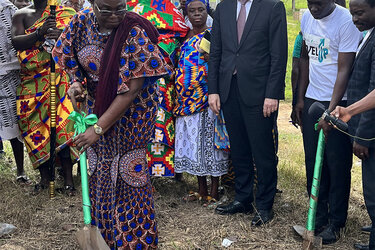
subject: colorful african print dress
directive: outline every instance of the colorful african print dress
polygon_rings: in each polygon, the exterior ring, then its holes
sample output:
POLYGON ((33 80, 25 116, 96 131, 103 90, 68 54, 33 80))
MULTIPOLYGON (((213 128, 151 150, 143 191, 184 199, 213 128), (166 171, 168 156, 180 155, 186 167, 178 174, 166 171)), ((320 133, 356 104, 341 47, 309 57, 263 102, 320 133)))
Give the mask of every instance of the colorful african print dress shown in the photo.
MULTIPOLYGON (((167 74, 166 66, 157 46, 152 43, 143 29, 135 25, 131 30, 121 51, 119 76, 118 95, 129 91, 128 84, 131 79, 145 77, 144 87, 123 116, 114 124, 112 128, 87 150, 89 165, 89 178, 92 224, 98 227, 108 245, 113 249, 141 249, 156 248, 158 241, 153 198, 152 191, 146 157, 146 149, 154 130, 158 99, 155 81, 161 76, 167 74)), ((100 64, 101 59, 109 34, 99 33, 95 16, 91 9, 85 9, 74 17, 58 41, 53 53, 56 62, 67 70, 74 80, 81 82, 86 76, 88 97, 86 103, 87 113, 92 113, 95 104, 96 86, 98 85, 100 64)))
POLYGON ((13 15, 17 9, 12 3, 7 0, 0 0, 0 137, 4 140, 9 140, 18 137, 20 134, 17 121, 16 100, 16 89, 20 82, 19 70, 20 66, 17 58, 17 54, 11 43, 11 24, 13 15))
MULTIPOLYGON (((50 64, 51 56, 44 50, 40 49, 41 42, 37 42, 32 48, 17 52, 21 67, 21 83, 17 89, 17 112, 19 119, 19 126, 32 164, 35 168, 49 159, 50 146, 49 142, 50 134, 50 64)), ((74 133, 73 122, 69 121, 68 117, 73 108, 71 103, 67 98, 66 93, 69 86, 69 78, 65 72, 57 67, 56 72, 57 100, 57 108, 56 147, 57 152, 70 144, 74 133)), ((74 9, 58 6, 56 10, 56 16, 57 28, 64 28, 71 18, 75 13, 74 9)), ((26 35, 34 32, 37 28, 42 26, 46 19, 50 14, 48 5, 46 9, 42 14, 41 18, 25 31, 26 35)), ((74 160, 78 158, 77 151, 71 146, 71 156, 74 160)))
MULTIPOLYGON (((156 121, 155 130, 152 136, 152 142, 148 145, 147 158, 151 176, 168 177, 174 177, 174 157, 175 117, 173 116, 174 90, 174 81, 175 83, 174 73, 158 80, 157 84, 159 96, 159 101, 156 121)), ((177 63, 177 59, 176 52, 180 45, 179 38, 184 37, 188 31, 188 27, 185 25, 183 16, 169 0, 162 0, 158 1, 150 0, 133 0, 127 2, 128 10, 136 13, 149 20, 158 30, 160 35, 158 46, 165 60, 173 71, 177 63)))
POLYGON ((227 172, 229 164, 229 153, 223 150, 216 149, 214 141, 215 131, 215 122, 216 116, 208 106, 208 94, 207 75, 208 63, 204 60, 203 55, 198 52, 196 48, 197 44, 203 36, 203 32, 187 40, 182 46, 176 76, 175 86, 176 90, 176 99, 174 111, 176 117, 175 154, 175 172, 178 173, 186 172, 198 176, 221 176, 227 172))

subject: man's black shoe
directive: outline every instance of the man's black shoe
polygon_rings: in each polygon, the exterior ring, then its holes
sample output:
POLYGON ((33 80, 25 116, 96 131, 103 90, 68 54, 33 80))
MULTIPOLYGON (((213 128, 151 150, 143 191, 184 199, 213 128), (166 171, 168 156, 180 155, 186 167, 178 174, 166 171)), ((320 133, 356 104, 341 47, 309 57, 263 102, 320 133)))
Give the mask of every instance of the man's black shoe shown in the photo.
POLYGON ((338 241, 340 237, 340 228, 338 228, 335 226, 331 224, 330 224, 317 236, 320 236, 322 239, 322 243, 325 244, 332 244, 338 241))
POLYGON ((218 214, 224 215, 228 215, 238 213, 242 213, 249 214, 253 213, 253 209, 252 205, 248 206, 244 206, 241 202, 237 201, 233 201, 233 202, 227 205, 220 205, 216 207, 215 212, 218 214))
POLYGON ((355 243, 354 246, 355 249, 364 250, 369 250, 369 245, 362 244, 358 243, 355 243))
POLYGON ((252 220, 251 225, 254 226, 260 226, 269 222, 273 219, 274 215, 274 213, 272 209, 268 210, 258 210, 256 214, 252 220))
POLYGON ((372 228, 372 225, 367 225, 369 226, 365 226, 361 228, 361 231, 366 233, 370 233, 372 228))
POLYGON ((325 230, 326 226, 317 226, 317 224, 314 231, 314 235, 317 236, 322 232, 325 230))

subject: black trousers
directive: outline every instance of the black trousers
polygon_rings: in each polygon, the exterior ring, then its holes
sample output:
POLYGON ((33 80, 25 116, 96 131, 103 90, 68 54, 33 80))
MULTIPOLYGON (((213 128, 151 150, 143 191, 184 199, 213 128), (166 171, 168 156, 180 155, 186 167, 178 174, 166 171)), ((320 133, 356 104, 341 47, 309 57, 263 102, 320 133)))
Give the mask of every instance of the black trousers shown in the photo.
POLYGON ((254 200, 253 190, 254 182, 254 163, 257 171, 256 208, 262 210, 267 210, 272 208, 276 191, 277 179, 277 160, 272 130, 274 126, 274 114, 267 118, 263 117, 263 105, 253 106, 249 106, 245 105, 240 96, 236 77, 234 76, 231 83, 230 93, 227 101, 222 105, 231 147, 231 156, 233 163, 235 175, 235 191, 236 193, 235 200, 239 201, 246 205, 250 205, 254 200))
POLYGON ((363 191, 365 202, 369 216, 372 222, 372 227, 370 235, 370 249, 375 249, 375 148, 371 147, 369 149, 369 158, 362 161, 362 173, 363 191))
MULTIPOLYGON (((352 158, 352 145, 349 137, 339 131, 332 129, 329 134, 326 140, 320 187, 319 195, 316 218, 316 228, 327 225, 329 222, 337 227, 344 227, 346 222, 350 189, 352 158)), ((316 100, 305 98, 303 117, 303 139, 305 155, 305 159, 307 183, 307 191, 310 196, 311 190, 318 138, 318 131, 315 131, 314 126, 318 119, 308 116, 308 109, 316 100)), ((320 102, 328 108, 330 102, 320 102)), ((338 105, 345 106, 346 103, 343 102, 338 105)))

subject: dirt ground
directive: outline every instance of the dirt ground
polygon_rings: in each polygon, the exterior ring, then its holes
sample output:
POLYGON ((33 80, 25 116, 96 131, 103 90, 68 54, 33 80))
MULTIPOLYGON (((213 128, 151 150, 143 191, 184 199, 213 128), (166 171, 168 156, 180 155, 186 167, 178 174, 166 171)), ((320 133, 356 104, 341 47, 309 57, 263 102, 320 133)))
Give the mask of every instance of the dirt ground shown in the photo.
MULTIPOLYGON (((292 226, 297 224, 304 225, 306 220, 307 204, 304 175, 302 142, 299 131, 289 124, 290 105, 282 103, 280 107, 279 122, 280 143, 279 152, 279 182, 278 187, 284 192, 277 195, 274 206, 275 216, 274 220, 266 226, 255 228, 250 225, 252 215, 219 216, 215 214, 213 208, 202 207, 199 203, 184 203, 181 198, 190 190, 196 190, 196 180, 193 176, 184 175, 184 182, 176 183, 173 179, 159 178, 153 179, 153 183, 157 191, 155 203, 159 230, 159 249, 221 249, 223 239, 228 238, 236 241, 227 249, 299 249, 302 241, 293 233, 292 226)), ((30 196, 30 187, 21 187, 15 183, 14 163, 7 160, 0 160, 0 222, 14 224, 17 228, 15 233, 0 238, 0 249, 78 249, 74 234, 82 225, 81 199, 79 194, 71 199, 59 194, 55 200, 49 200, 47 192, 34 196, 30 196)), ((370 222, 363 204, 360 177, 360 170, 356 161, 353 170, 353 181, 347 226, 343 231, 341 239, 335 244, 323 247, 329 249, 352 249, 353 243, 358 241, 367 242, 368 236, 360 233, 360 227, 370 222)), ((231 200, 234 193, 225 189, 221 200, 231 200)), ((37 175, 28 166, 27 170, 34 181, 38 180, 37 175)), ((7 155, 11 156, 8 145, 7 155)), ((80 183, 76 177, 75 184, 80 183)))

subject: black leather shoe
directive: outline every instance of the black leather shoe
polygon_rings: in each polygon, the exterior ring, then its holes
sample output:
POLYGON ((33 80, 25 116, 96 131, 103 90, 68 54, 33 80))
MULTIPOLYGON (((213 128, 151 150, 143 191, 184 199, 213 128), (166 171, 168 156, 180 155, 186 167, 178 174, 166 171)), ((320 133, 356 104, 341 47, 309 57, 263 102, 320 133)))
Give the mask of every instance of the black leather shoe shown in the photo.
POLYGON ((314 235, 317 236, 325 230, 326 226, 316 226, 314 231, 314 235))
POLYGON ((253 212, 253 208, 251 205, 247 207, 240 202, 238 201, 233 201, 233 202, 227 205, 220 205, 216 207, 215 211, 217 214, 226 215, 234 214, 239 213, 251 214, 253 212))
POLYGON ((265 224, 269 222, 273 219, 274 215, 274 213, 272 209, 268 210, 258 210, 258 211, 252 220, 251 225, 254 226, 260 226, 265 224))
POLYGON ((340 237, 340 228, 338 228, 335 226, 331 224, 330 224, 317 236, 320 236, 322 239, 322 243, 325 244, 332 244, 338 241, 340 237))
POLYGON ((372 225, 367 225, 369 226, 365 226, 361 228, 361 231, 366 233, 370 233, 372 228, 372 225))
POLYGON ((355 243, 354 246, 355 249, 364 250, 369 250, 369 245, 362 244, 358 243, 355 243))

